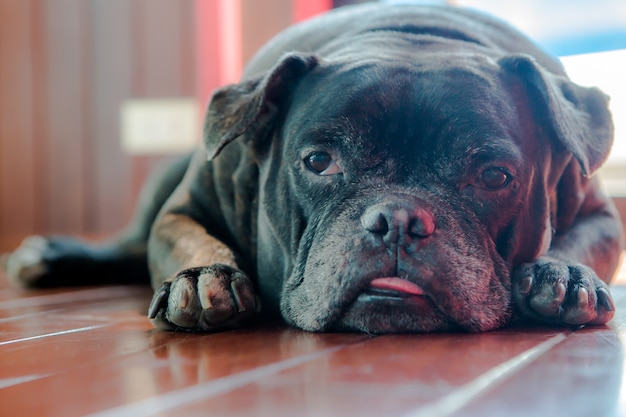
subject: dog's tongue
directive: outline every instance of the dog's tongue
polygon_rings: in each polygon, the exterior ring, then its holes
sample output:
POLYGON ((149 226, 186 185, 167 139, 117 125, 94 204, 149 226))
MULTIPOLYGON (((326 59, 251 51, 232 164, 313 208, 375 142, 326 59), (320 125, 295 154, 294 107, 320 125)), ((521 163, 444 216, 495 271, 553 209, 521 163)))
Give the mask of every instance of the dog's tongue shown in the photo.
POLYGON ((401 278, 393 277, 386 277, 384 278, 378 278, 371 281, 370 285, 372 288, 392 290, 399 292, 406 293, 414 295, 424 295, 424 291, 420 287, 413 283, 401 278))

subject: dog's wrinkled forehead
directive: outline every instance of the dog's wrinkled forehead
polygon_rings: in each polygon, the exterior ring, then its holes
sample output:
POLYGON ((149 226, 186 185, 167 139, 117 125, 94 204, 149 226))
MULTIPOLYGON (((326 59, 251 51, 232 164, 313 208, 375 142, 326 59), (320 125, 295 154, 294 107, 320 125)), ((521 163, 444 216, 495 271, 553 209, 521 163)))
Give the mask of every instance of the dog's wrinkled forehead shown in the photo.
POLYGON ((491 138, 514 137, 519 130, 513 100, 507 94, 499 75, 498 67, 487 59, 479 59, 468 64, 468 57, 448 58, 444 65, 381 61, 373 59, 367 61, 322 65, 306 77, 295 92, 293 103, 299 103, 289 110, 283 132, 289 139, 286 147, 321 146, 341 147, 344 152, 363 155, 365 151, 373 155, 380 154, 400 160, 412 159, 406 163, 416 163, 415 158, 439 158, 444 154, 452 158, 466 153, 471 146, 488 146, 491 138))

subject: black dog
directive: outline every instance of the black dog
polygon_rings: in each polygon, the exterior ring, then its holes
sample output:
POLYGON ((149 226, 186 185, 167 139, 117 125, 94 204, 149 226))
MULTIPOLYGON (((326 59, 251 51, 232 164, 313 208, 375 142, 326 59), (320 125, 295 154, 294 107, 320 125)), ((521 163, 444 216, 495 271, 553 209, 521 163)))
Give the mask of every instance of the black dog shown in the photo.
POLYGON ((370 5, 341 9, 287 30, 270 42, 250 63, 241 83, 217 90, 209 106, 204 129, 205 146, 147 185, 137 219, 120 239, 98 249, 67 238, 30 238, 9 258, 8 271, 17 282, 33 285, 88 283, 106 280, 138 281, 146 276, 146 250, 155 293, 149 313, 157 325, 168 329, 211 330, 232 326, 261 309, 278 310, 289 324, 311 331, 354 330, 375 333, 455 330, 482 331, 501 327, 514 316, 566 325, 604 324, 613 317, 614 307, 607 285, 618 263, 622 246, 621 227, 615 208, 591 176, 604 161, 612 144, 612 124, 605 95, 596 89, 580 88, 567 78, 560 64, 506 25, 476 13, 452 8, 370 5))

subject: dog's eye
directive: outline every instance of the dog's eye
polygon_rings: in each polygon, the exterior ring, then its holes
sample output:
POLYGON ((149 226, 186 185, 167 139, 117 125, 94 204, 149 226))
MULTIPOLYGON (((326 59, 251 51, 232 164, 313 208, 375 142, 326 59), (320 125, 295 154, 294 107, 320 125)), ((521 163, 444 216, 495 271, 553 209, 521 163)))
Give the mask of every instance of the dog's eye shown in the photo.
POLYGON ((483 171, 480 176, 480 182, 483 187, 489 190, 497 190, 503 188, 508 185, 511 180, 510 174, 500 167, 491 167, 483 171))
POLYGON ((336 174, 341 173, 341 170, 334 159, 329 154, 325 152, 315 151, 306 156, 304 160, 305 164, 309 170, 319 175, 332 175, 336 174))

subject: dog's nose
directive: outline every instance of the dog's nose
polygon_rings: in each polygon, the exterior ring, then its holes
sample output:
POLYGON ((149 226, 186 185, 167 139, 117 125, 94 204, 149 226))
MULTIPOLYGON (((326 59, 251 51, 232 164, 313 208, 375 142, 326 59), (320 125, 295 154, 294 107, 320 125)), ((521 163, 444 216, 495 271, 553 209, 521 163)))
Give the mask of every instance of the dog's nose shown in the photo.
POLYGON ((435 230, 435 220, 433 214, 422 208, 411 207, 394 204, 389 204, 381 203, 370 207, 365 211, 361 218, 361 223, 364 228, 370 232, 388 239, 393 239, 397 240, 406 234, 409 238, 425 238, 433 234, 435 230))

